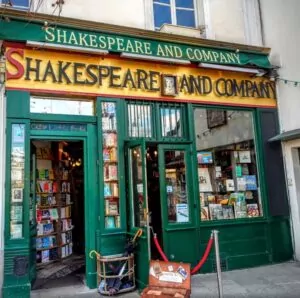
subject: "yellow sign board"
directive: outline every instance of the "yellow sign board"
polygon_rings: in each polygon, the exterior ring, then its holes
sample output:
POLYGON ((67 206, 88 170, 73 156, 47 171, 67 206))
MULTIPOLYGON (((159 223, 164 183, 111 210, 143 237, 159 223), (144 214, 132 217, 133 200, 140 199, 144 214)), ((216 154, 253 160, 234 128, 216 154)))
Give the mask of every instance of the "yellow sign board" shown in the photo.
POLYGON ((6 52, 7 62, 7 88, 24 90, 73 95, 130 98, 154 100, 166 100, 213 104, 260 107, 276 107, 276 95, 274 82, 261 78, 257 78, 243 73, 218 71, 190 66, 138 61, 109 56, 97 56, 49 51, 41 49, 37 50, 14 48, 8 48, 6 52))

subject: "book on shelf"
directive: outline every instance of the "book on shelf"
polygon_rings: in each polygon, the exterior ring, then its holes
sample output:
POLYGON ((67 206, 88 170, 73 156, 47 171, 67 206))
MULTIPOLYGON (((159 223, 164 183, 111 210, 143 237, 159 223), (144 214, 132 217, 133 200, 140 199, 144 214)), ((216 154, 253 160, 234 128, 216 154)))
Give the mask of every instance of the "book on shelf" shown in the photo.
POLYGON ((209 208, 210 218, 212 220, 218 220, 223 219, 223 209, 221 204, 209 204, 209 208))
POLYGON ((112 196, 111 187, 110 189, 110 184, 108 183, 104 183, 104 197, 108 197, 112 196))
POLYGON ((51 208, 50 211, 50 218, 53 220, 57 220, 59 218, 58 213, 58 212, 57 208, 51 208))
POLYGON ((104 146, 107 147, 113 147, 117 146, 117 135, 114 133, 105 133, 107 134, 103 134, 104 142, 104 146))
POLYGON ((118 179, 118 175, 117 166, 115 165, 109 165, 108 168, 108 179, 111 180, 116 180, 118 179))
POLYGON ((247 210, 246 201, 244 193, 237 193, 237 196, 236 201, 234 205, 235 218, 243 218, 247 217, 247 210))
POLYGON ((115 222, 116 228, 120 228, 121 224, 120 221, 120 216, 119 215, 115 217, 115 222))
POLYGON ((212 192, 212 186, 209 171, 209 169, 205 167, 206 168, 202 167, 198 168, 199 186, 200 191, 203 192, 212 192))
POLYGON ((244 151, 240 151, 238 152, 239 156, 239 162, 242 163, 251 163, 251 155, 250 151, 246 150, 244 151))
POLYGON ((259 212, 258 204, 254 203, 252 204, 247 204, 247 216, 250 217, 258 217, 260 215, 259 212))
POLYGON ((51 193, 53 192, 53 188, 52 187, 53 183, 50 181, 37 181, 36 186, 36 191, 38 192, 47 193, 51 193))
POLYGON ((103 151, 103 161, 110 161, 110 150, 106 148, 104 148, 103 151))
POLYGON ((222 208, 223 215, 223 219, 234 219, 234 217, 233 206, 231 205, 223 205, 222 208))
POLYGON ((41 252, 41 261, 42 263, 46 263, 50 261, 50 254, 49 250, 45 250, 41 252))
POLYGON ((201 219, 202 221, 209 220, 209 213, 208 208, 207 206, 203 206, 202 208, 201 206, 201 219))
POLYGON ((226 179, 226 191, 235 191, 235 189, 234 180, 232 179, 226 179))
POLYGON ((237 180, 237 190, 240 191, 246 191, 246 179, 243 177, 239 177, 235 180, 237 180))
POLYGON ((257 186, 256 177, 255 175, 245 175, 244 177, 246 181, 246 190, 257 190, 257 186))
POLYGON ((106 206, 106 214, 109 215, 117 215, 119 214, 118 209, 118 202, 114 200, 112 200, 106 199, 105 204, 106 204, 105 208, 106 206))

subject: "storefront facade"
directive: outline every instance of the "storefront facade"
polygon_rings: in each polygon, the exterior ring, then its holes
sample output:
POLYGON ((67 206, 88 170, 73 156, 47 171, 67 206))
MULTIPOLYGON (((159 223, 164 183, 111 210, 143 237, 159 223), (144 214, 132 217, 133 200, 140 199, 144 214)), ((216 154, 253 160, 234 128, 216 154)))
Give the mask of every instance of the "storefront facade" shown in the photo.
MULTIPOLYGON (((220 248, 223 271, 255 266, 292 259, 288 206, 286 197, 280 145, 267 143, 277 132, 276 92, 274 83, 265 78, 256 77, 240 69, 251 64, 263 69, 269 67, 266 53, 250 53, 218 48, 199 47, 191 43, 171 43, 150 39, 144 39, 98 32, 88 32, 66 27, 44 28, 38 23, 26 26, 27 30, 22 30, 24 22, 12 19, 10 26, 14 32, 4 45, 7 63, 6 99, 6 125, 7 129, 6 156, 5 229, 4 276, 3 297, 28 297, 36 274, 35 203, 30 201, 31 159, 30 140, 78 140, 83 142, 84 154, 84 208, 86 281, 89 288, 96 288, 96 261, 89 258, 89 252, 94 249, 104 255, 122 254, 128 237, 142 227, 143 233, 136 251, 136 267, 138 284, 142 288, 147 282, 149 259, 155 256, 149 225, 157 232, 165 252, 170 260, 188 262, 195 265, 201 257, 212 229, 220 230, 220 248), (235 65, 241 68, 230 71, 209 68, 210 64, 235 65)), ((200 272, 214 272, 215 261, 212 255, 200 272)))

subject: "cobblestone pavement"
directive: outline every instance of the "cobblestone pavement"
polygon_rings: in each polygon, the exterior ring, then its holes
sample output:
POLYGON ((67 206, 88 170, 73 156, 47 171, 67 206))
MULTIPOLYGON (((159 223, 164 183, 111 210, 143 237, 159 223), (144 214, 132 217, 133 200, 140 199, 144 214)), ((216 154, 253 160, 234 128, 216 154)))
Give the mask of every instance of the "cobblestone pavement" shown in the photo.
MULTIPOLYGON (((274 298, 285 297, 300 297, 300 262, 288 262, 285 263, 248 269, 230 271, 222 273, 224 298, 235 297, 262 297, 266 298, 270 297, 274 298)), ((41 291, 33 291, 31 297, 36 298, 96 298, 102 297, 95 291, 90 291, 83 285, 77 285, 58 288, 49 289, 41 291)), ((204 274, 192 277, 192 298, 218 298, 217 279, 216 274, 204 274)), ((124 295, 116 296, 120 298, 135 298, 140 296, 135 292, 124 295)))

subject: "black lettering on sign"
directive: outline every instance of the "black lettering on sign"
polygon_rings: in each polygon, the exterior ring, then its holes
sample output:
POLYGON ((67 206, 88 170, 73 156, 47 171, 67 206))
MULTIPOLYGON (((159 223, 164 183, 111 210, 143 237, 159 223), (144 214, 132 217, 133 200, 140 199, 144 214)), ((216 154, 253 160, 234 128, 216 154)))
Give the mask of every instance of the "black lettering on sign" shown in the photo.
POLYGON ((116 72, 121 70, 121 67, 117 67, 111 66, 110 69, 109 86, 112 87, 121 87, 120 79, 120 75, 117 75, 116 72), (119 82, 119 83, 116 82, 120 81, 119 82))
POLYGON ((98 70, 98 66, 93 64, 89 64, 86 69, 87 74, 90 80, 86 79, 85 83, 89 85, 93 85, 97 83, 98 79, 96 74, 92 71, 94 70, 98 70))
POLYGON ((212 82, 211 78, 207 76, 203 76, 202 79, 203 84, 202 82, 203 95, 204 94, 210 94, 212 91, 212 82))
POLYGON ((49 60, 46 67, 42 81, 47 81, 47 77, 50 76, 52 80, 52 82, 57 82, 56 76, 51 63, 50 60, 49 60))
POLYGON ((31 58, 26 57, 26 67, 25 80, 31 80, 30 75, 31 72, 34 72, 35 74, 35 81, 40 81, 40 65, 42 61, 43 60, 37 59, 35 59, 35 66, 32 66, 32 63, 33 59, 31 58))
POLYGON ((137 87, 140 89, 144 89, 148 90, 149 88, 147 82, 148 75, 146 71, 141 69, 137 69, 137 87), (143 88, 142 86, 143 84, 143 88))
POLYGON ((128 85, 128 83, 130 83, 132 88, 136 88, 136 87, 132 74, 130 69, 128 69, 125 75, 124 80, 122 84, 123 89, 125 86, 125 88, 129 87, 130 88, 128 85))
POLYGON ((64 78, 67 84, 71 84, 71 81, 66 72, 66 71, 71 64, 71 62, 68 62, 58 61, 58 81, 59 83, 63 83, 63 78, 64 78))
POLYGON ((74 83, 77 84, 84 85, 85 83, 85 79, 79 79, 83 76, 83 72, 80 70, 83 68, 85 68, 85 64, 83 63, 74 63, 74 83))
POLYGON ((102 79, 104 78, 107 78, 109 76, 110 72, 110 67, 106 66, 101 66, 103 65, 99 66, 99 84, 101 87, 103 83, 102 79))
POLYGON ((160 78, 160 73, 155 71, 151 71, 149 72, 150 76, 150 90, 153 91, 159 91, 160 89, 159 85, 158 78, 160 78), (156 86, 158 87, 155 87, 156 86))

